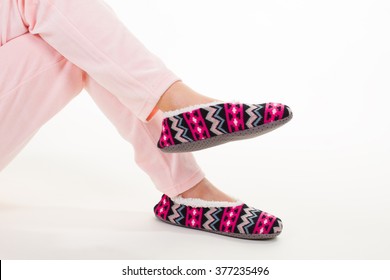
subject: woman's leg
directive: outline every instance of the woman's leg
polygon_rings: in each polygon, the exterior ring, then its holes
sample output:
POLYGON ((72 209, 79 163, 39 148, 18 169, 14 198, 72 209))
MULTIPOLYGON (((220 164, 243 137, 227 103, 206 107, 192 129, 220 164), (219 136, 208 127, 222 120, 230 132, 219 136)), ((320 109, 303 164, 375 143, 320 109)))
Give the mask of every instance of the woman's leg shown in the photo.
POLYGON ((164 120, 158 147, 165 152, 188 152, 215 146, 231 141, 246 139, 261 135, 277 128, 289 121, 292 116, 288 107, 277 103, 265 103, 256 105, 236 104, 229 103, 219 104, 218 108, 212 107, 210 103, 213 99, 201 95, 182 83, 178 77, 164 65, 160 59, 148 51, 125 27, 102 0, 12 0, 17 2, 23 21, 31 33, 38 34, 56 50, 74 64, 84 71, 119 100, 123 104, 138 118, 143 121, 150 119, 156 108, 166 111, 170 111, 192 105, 207 104, 202 108, 187 108, 173 116, 164 120))
POLYGON ((191 154, 163 154, 155 145, 161 118, 161 112, 148 124, 142 122, 125 106, 116 98, 77 67, 63 57, 38 36, 27 33, 8 42, 0 48, 0 60, 2 64, 0 71, 0 171, 11 161, 38 130, 44 124, 67 104, 74 97, 82 90, 84 84, 95 101, 113 123, 124 138, 133 144, 135 152, 135 159, 137 163, 151 178, 159 190, 173 197, 194 187, 206 185, 203 172, 199 168, 191 154))
POLYGON ((16 0, 23 20, 29 31, 34 34, 38 34, 55 49, 70 61, 79 67, 117 98, 140 119, 145 121, 151 113, 157 104, 164 110, 173 110, 183 106, 209 102, 211 99, 200 95, 189 88, 182 85, 176 85, 168 92, 164 101, 158 102, 163 94, 172 84, 180 79, 166 67, 160 59, 146 49, 127 29, 104 2, 100 0, 16 0))
POLYGON ((83 86, 82 71, 63 57, 38 36, 27 33, 9 41, 0 47, 0 60, 1 64, 0 71, 0 171, 4 168, 17 154, 40 127, 59 111, 75 96, 80 92, 83 86))
POLYGON ((147 173, 160 191, 170 196, 176 196, 180 194, 186 198, 200 198, 206 200, 213 200, 232 201, 231 198, 219 190, 210 182, 205 178, 203 173, 197 164, 192 154, 188 153, 172 154, 163 153, 157 148, 156 143, 160 135, 159 131, 162 119, 162 112, 157 112, 155 116, 148 124, 141 121, 125 106, 120 101, 88 75, 85 75, 85 87, 95 102, 103 112, 114 125, 125 140, 129 141, 134 146, 135 161, 139 167, 147 173))
POLYGON ((170 196, 175 196, 184 192, 204 181, 204 175, 191 153, 173 154, 167 154, 160 151, 156 145, 158 139, 160 135, 159 131, 161 126, 162 112, 157 112, 156 116, 148 123, 142 122, 125 106, 114 96, 91 77, 85 74, 85 87, 95 102, 106 116, 111 121, 123 138, 132 144, 134 149, 135 161, 140 168, 146 172, 160 191, 170 196))
MULTIPOLYGON (((5 43, 0 49, 0 60, 2 64, 0 71, 0 169, 4 167, 43 124, 68 103, 82 89, 82 69, 102 86, 108 90, 109 96, 113 95, 140 120, 146 120, 157 105, 163 109, 161 95, 176 101, 177 88, 187 92, 192 90, 176 82, 178 78, 140 44, 120 23, 110 12, 101 1, 89 0, 80 1, 72 0, 13 0, 6 3, 17 3, 23 22, 32 34, 38 34, 60 53, 57 53, 38 37, 26 34, 5 43), (88 20, 84 19, 88 13, 88 20)), ((218 233, 237 232, 244 238, 253 238, 253 235, 262 234, 265 228, 267 233, 259 238, 273 238, 281 232, 281 221, 273 216, 245 205, 214 207, 209 208, 202 206, 193 209, 190 202, 173 203, 169 197, 164 196, 155 208, 156 216, 175 224, 184 219, 183 209, 187 210, 185 224, 179 224, 188 227, 203 227, 208 231, 213 231, 218 233), (201 225, 204 209, 207 222, 201 225), (217 221, 221 226, 214 228, 217 221)), ((166 158, 157 156, 161 163, 150 164, 157 150, 148 150, 143 147, 143 142, 136 142, 135 146, 142 150, 137 155, 137 162, 146 170, 157 176, 153 179, 174 175, 167 180, 163 179, 160 188, 165 191, 171 190, 170 196, 182 193, 184 197, 196 197, 214 200, 224 200, 212 195, 224 195, 203 178, 201 171, 197 171, 186 181, 180 169, 188 163, 171 156, 172 164, 161 165, 166 158), (177 187, 175 178, 179 178, 181 187, 177 187), (168 187, 167 182, 173 182, 174 186, 168 187)), ((133 127, 127 136, 133 141, 139 141, 137 131, 142 135, 140 139, 154 139, 146 127, 133 123, 133 127)), ((168 110, 175 109, 175 105, 168 101, 168 110)), ((189 173, 193 172, 197 167, 191 164, 189 173)))

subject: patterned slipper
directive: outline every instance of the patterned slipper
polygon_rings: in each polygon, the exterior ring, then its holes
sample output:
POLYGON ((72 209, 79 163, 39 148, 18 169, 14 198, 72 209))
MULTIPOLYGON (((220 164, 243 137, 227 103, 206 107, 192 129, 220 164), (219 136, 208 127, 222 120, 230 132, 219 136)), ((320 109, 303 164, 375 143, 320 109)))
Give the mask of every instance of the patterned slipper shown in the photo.
POLYGON ((219 145, 227 142, 251 138, 267 133, 285 124, 292 118, 293 114, 288 106, 278 103, 268 103, 251 105, 240 103, 225 103, 215 102, 165 113, 165 118, 163 119, 161 136, 157 145, 163 152, 173 153, 182 152, 191 152, 219 145))
POLYGON ((281 232, 283 227, 280 219, 267 213, 248 206, 239 201, 235 202, 218 202, 206 201, 199 199, 185 199, 181 197, 170 198, 164 194, 159 202, 154 208, 155 215, 160 220, 170 224, 209 232, 244 239, 270 239, 278 236, 281 232))

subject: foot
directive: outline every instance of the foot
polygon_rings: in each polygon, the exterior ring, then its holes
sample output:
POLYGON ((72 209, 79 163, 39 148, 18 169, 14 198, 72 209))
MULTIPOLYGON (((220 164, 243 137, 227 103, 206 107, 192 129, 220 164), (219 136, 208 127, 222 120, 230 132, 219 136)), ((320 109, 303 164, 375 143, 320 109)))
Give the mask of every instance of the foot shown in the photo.
POLYGON ((274 238, 280 234, 283 228, 282 221, 278 218, 268 213, 249 206, 239 201, 233 202, 224 202, 208 201, 197 199, 184 199, 180 197, 171 198, 164 194, 154 208, 154 213, 158 219, 172 225, 193 229, 239 238, 257 240, 274 238))
POLYGON ((171 85, 168 89, 162 96, 157 104, 157 108, 164 112, 172 111, 191 106, 213 102, 218 100, 203 95, 195 91, 181 81, 177 81, 171 85))
POLYGON ((216 187, 209 181, 205 178, 203 180, 190 189, 182 193, 180 196, 184 198, 195 198, 204 200, 209 201, 217 201, 233 202, 237 201, 235 200, 226 194, 224 193, 216 187))
POLYGON ((279 103, 248 104, 238 102, 230 103, 213 102, 211 103, 188 107, 166 113, 162 123, 162 129, 160 138, 157 144, 161 151, 169 153, 191 152, 212 147, 233 141, 248 139, 262 135, 280 127, 290 121, 293 115, 289 107, 279 103))

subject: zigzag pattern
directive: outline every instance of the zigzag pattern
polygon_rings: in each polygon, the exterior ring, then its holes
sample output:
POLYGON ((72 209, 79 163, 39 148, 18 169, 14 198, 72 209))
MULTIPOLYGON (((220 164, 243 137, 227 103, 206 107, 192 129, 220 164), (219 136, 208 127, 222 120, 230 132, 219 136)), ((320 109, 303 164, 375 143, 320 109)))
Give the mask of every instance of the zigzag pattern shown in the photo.
POLYGON ((262 117, 260 113, 260 111, 263 107, 261 106, 251 105, 245 112, 248 114, 249 118, 246 123, 246 125, 248 128, 252 128, 258 126, 258 123, 261 121, 262 117))
POLYGON ((183 119, 184 118, 176 117, 169 118, 172 122, 171 130, 175 131, 176 133, 174 138, 183 143, 191 141, 191 140, 192 139, 187 136, 186 135, 188 131, 188 129, 182 125, 183 119))
POLYGON ((170 114, 163 120, 161 136, 157 145, 159 148, 168 152, 187 152, 194 151, 222 144, 231 141, 251 138, 268 132, 282 125, 291 119, 292 115, 290 108, 288 106, 278 103, 248 104, 234 102, 236 103, 224 103, 201 106, 194 106, 187 111, 184 109, 170 114), (275 125, 265 125, 272 122, 276 122, 275 125), (226 135, 234 132, 236 134, 230 136, 226 135), (197 143, 194 142, 205 140, 205 141, 197 143), (265 124, 264 129, 260 128, 265 124))
POLYGON ((244 227, 246 233, 249 233, 249 228, 255 224, 257 220, 256 219, 260 216, 258 215, 262 212, 261 211, 253 208, 251 208, 250 212, 251 212, 253 216, 252 216, 248 219, 250 223, 251 224, 249 224, 245 226, 244 227))
POLYGON ((212 124, 210 129, 208 129, 216 135, 220 135, 224 134, 224 133, 218 130, 217 127, 220 123, 220 122, 221 121, 214 117, 216 111, 218 110, 215 108, 211 107, 207 110, 208 112, 206 118, 206 120, 210 121, 212 124))
POLYGON ((242 216, 241 215, 242 222, 237 227, 238 231, 241 233, 248 233, 248 232, 247 228, 253 225, 255 223, 251 220, 250 222, 248 219, 250 217, 254 216, 253 210, 257 210, 256 209, 249 207, 243 209, 246 214, 242 216), (244 228, 245 226, 245 230, 244 228))
POLYGON ((193 141, 192 140, 188 135, 187 133, 189 132, 188 128, 183 125, 183 123, 184 119, 181 117, 180 116, 180 120, 178 126, 178 127, 184 130, 183 137, 189 141, 193 141))
POLYGON ((253 126, 252 124, 256 119, 257 118, 255 113, 252 112, 256 109, 254 106, 250 106, 245 112, 248 114, 249 118, 246 123, 246 125, 248 128, 252 128, 253 126))
POLYGON ((216 226, 219 221, 220 223, 220 220, 217 215, 224 210, 221 209, 223 208, 217 208, 218 211, 212 214, 212 216, 215 220, 214 221, 210 226, 212 229, 216 231, 217 229, 217 227, 216 226))
POLYGON ((213 221, 214 223, 216 219, 217 218, 211 215, 213 214, 219 209, 215 208, 210 208, 210 210, 206 212, 204 216, 208 219, 207 220, 203 225, 203 229, 204 228, 208 230, 212 230, 212 227, 211 229, 210 225, 213 221))
POLYGON ((241 238, 250 239, 267 239, 275 237, 281 233, 283 229, 282 221, 276 217, 268 213, 246 205, 242 204, 238 206, 231 207, 227 206, 217 207, 194 207, 176 203, 167 196, 163 195, 160 201, 154 208, 155 215, 160 219, 164 220, 169 223, 190 228, 202 229, 212 232, 230 235, 241 238))
POLYGON ((172 223, 179 224, 182 219, 184 219, 184 213, 183 215, 182 211, 185 207, 184 205, 176 204, 174 204, 171 209, 172 209, 173 213, 168 218, 172 223))
POLYGON ((214 115, 215 119, 219 120, 220 122, 217 128, 218 128, 218 130, 224 133, 228 133, 223 129, 223 125, 225 121, 224 117, 221 117, 220 115, 221 111, 225 108, 221 105, 216 105, 214 106, 213 107, 218 110, 217 111, 214 115))
POLYGON ((258 118, 255 123, 252 124, 256 127, 257 126, 258 126, 259 123, 262 119, 263 118, 260 112, 260 110, 264 107, 260 105, 256 105, 257 109, 256 108, 253 112, 257 115, 258 118))
POLYGON ((171 130, 178 132, 176 133, 174 138, 181 142, 189 142, 184 138, 180 136, 184 133, 184 130, 178 127, 178 122, 179 122, 177 118, 174 117, 170 119, 172 120, 171 130))

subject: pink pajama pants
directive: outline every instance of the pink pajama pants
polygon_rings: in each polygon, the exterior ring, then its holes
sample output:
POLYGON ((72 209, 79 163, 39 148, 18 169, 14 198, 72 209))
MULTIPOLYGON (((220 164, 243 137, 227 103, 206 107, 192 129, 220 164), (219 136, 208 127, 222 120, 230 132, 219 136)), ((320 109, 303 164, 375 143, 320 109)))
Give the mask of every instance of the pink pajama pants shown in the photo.
POLYGON ((136 164, 149 175, 158 189, 167 195, 174 196, 190 188, 201 180, 204 176, 191 154, 164 154, 157 149, 156 144, 160 133, 162 116, 159 112, 149 123, 146 120, 161 96, 179 78, 166 67, 161 60, 147 50, 126 28, 103 1, 97 0, 0 0, 0 171, 10 162, 38 130, 85 87, 96 103, 114 125, 122 136, 134 146, 136 164))

